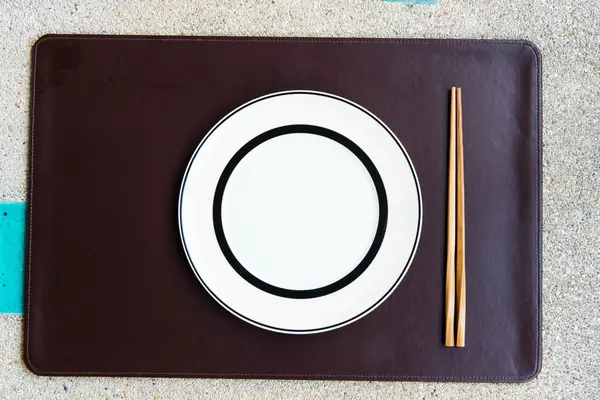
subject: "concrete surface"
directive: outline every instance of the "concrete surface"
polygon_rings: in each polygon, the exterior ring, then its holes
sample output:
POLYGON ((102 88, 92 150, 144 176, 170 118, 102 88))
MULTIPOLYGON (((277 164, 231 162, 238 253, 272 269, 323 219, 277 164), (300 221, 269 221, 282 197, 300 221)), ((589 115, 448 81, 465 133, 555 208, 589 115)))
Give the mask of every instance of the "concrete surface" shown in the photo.
POLYGON ((453 384, 271 381, 95 378, 59 378, 37 377, 27 371, 21 360, 22 320, 20 316, 0 316, 0 399, 37 398, 102 398, 179 399, 191 397, 212 399, 239 398, 281 399, 381 398, 521 399, 540 398, 591 399, 600 397, 600 236, 597 231, 600 224, 600 2, 596 0, 565 1, 561 0, 443 0, 440 6, 411 6, 375 0, 271 0, 266 1, 194 0, 166 1, 157 0, 35 1, 13 0, 0 2, 0 201, 24 201, 26 194, 30 47, 38 37, 46 33, 89 33, 199 35, 281 35, 393 37, 445 37, 530 39, 541 48, 544 59, 544 181, 543 185, 544 209, 543 339, 544 343, 542 372, 536 380, 525 384, 453 384))

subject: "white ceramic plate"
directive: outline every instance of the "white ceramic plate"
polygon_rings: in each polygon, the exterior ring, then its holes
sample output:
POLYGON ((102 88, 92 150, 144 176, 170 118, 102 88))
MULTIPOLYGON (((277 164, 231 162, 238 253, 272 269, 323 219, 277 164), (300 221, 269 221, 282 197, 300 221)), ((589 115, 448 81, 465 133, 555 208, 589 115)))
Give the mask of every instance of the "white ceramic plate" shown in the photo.
POLYGON ((198 279, 215 300, 234 315, 261 328, 284 333, 299 334, 317 333, 339 328, 363 317, 384 301, 405 276, 416 250, 421 230, 422 212, 420 189, 414 168, 405 150, 392 133, 377 117, 353 102, 330 94, 308 91, 290 91, 267 95, 240 106, 217 123, 197 147, 185 172, 179 199, 179 227, 185 253, 198 279))

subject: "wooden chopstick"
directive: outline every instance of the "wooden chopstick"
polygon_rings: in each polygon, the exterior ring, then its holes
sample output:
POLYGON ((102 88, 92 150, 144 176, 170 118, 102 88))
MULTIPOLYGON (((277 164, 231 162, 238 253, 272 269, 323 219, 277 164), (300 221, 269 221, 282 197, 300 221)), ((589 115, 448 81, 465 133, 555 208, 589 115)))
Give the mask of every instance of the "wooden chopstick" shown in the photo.
POLYGON ((456 90, 456 99, 457 105, 456 109, 457 137, 457 205, 456 244, 456 283, 457 299, 458 303, 457 308, 457 324, 456 347, 465 347, 466 302, 466 286, 465 251, 465 212, 464 189, 464 158, 463 135, 462 96, 461 87, 456 90))
POLYGON ((446 276, 445 329, 445 346, 452 348, 455 344, 454 330, 455 308, 455 255, 456 233, 456 130, 456 98, 457 92, 455 87, 453 87, 451 93, 449 153, 448 181, 447 240, 446 276))

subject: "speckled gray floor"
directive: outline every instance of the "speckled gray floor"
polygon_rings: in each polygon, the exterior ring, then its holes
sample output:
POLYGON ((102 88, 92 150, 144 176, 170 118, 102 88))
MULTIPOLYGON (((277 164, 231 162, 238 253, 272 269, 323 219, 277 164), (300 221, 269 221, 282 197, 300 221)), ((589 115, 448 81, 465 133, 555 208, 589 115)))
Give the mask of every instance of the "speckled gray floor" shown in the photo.
POLYGON ((600 188, 600 2, 596 0, 565 1, 561 0, 443 0, 440 6, 410 6, 376 0, 275 0, 271 1, 185 0, 167 2, 158 0, 35 1, 13 0, 0 3, 0 201, 24 201, 26 192, 28 125, 29 51, 36 38, 46 33, 111 33, 118 34, 338 36, 392 37, 448 37, 530 39, 541 48, 544 59, 544 156, 543 171, 544 219, 543 334, 544 344, 542 372, 536 380, 525 384, 453 384, 212 380, 37 377, 27 371, 21 360, 22 317, 0 315, 0 399, 62 398, 77 399, 102 398, 179 399, 191 397, 213 399, 236 398, 280 399, 287 398, 325 399, 334 398, 442 398, 461 399, 600 398, 600 188))

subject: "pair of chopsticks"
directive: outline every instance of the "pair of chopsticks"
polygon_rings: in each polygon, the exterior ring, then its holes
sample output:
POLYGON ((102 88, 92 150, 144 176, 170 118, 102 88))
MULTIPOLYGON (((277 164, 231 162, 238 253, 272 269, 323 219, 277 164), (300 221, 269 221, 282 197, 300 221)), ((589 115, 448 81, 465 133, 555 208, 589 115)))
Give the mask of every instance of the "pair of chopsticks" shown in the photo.
POLYGON ((451 91, 450 134, 448 192, 447 243, 446 276, 445 347, 465 347, 466 298, 465 257, 465 226, 464 203, 464 160, 463 137, 462 96, 461 88, 453 87, 451 91), (457 323, 455 336, 455 313, 457 323))

